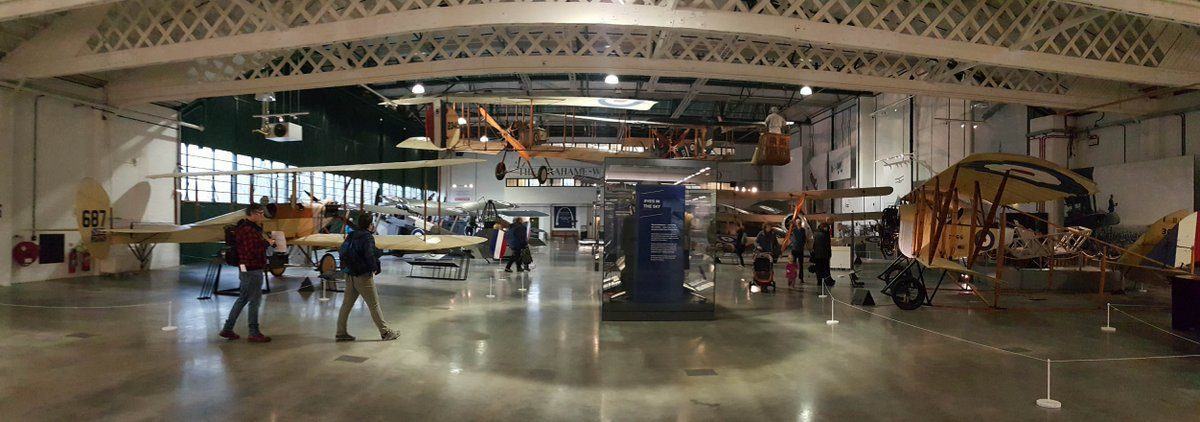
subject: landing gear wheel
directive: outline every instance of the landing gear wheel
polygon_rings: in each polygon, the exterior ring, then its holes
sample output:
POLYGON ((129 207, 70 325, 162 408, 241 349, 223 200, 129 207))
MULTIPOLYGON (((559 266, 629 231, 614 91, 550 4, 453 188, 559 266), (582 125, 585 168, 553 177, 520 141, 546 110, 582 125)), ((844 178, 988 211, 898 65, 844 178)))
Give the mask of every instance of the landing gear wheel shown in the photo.
POLYGON ((924 304, 927 292, 923 283, 907 272, 903 272, 892 288, 891 294, 893 301, 900 309, 907 310, 915 310, 924 304))
POLYGON ((504 162, 499 162, 496 166, 494 171, 494 175, 497 180, 504 180, 507 173, 507 168, 504 162))
POLYGON ((544 185, 548 180, 550 176, 550 170, 548 166, 542 166, 538 168, 536 176, 539 183, 544 185))

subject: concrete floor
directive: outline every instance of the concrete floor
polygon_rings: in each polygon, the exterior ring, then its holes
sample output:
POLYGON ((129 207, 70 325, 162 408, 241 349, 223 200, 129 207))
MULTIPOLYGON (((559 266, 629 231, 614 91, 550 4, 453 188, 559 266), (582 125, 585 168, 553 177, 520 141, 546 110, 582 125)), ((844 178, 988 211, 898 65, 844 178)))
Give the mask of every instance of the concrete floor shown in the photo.
MULTIPOLYGON (((138 276, 36 283, 0 289, 0 303, 51 306, 105 306, 174 301, 175 332, 160 331, 167 318, 166 305, 102 309, 59 309, 0 306, 0 420, 234 420, 636 420, 1197 420, 1200 410, 1200 359, 1055 364, 1052 396, 1064 403, 1061 410, 1040 409, 1033 403, 1045 394, 1045 363, 949 338, 838 305, 839 326, 826 326, 830 305, 811 290, 749 295, 733 281, 750 275, 738 266, 719 265, 718 320, 710 322, 599 322, 598 280, 586 256, 559 245, 541 249, 532 276, 511 276, 477 260, 468 282, 406 279, 407 267, 392 261, 379 281, 384 314, 403 335, 397 342, 380 342, 364 308, 356 309, 349 330, 361 340, 349 344, 332 342, 339 298, 318 302, 319 293, 295 293, 299 279, 291 276, 263 305, 263 329, 275 341, 265 345, 225 341, 215 336, 234 297, 195 301, 204 267, 157 271, 138 276), (492 275, 505 278, 495 284, 495 299, 485 298, 492 275)), ((1122 317, 1114 317, 1117 333, 1102 334, 1103 311, 966 310, 955 306, 901 311, 876 294, 876 313, 932 330, 1039 358, 1064 359, 1199 354, 1200 347, 1122 317)), ((1056 302, 1082 301, 1077 296, 1006 297, 1010 306, 1052 307, 1056 302)), ((1141 310, 1135 315, 1166 327, 1168 315, 1163 310, 1141 310)), ((976 303, 968 296, 943 293, 937 298, 952 306, 976 303)), ((879 289, 876 264, 862 272, 873 291, 879 289)), ((833 292, 845 300, 851 292, 843 280, 833 292)), ((244 315, 237 332, 245 335, 244 315)))

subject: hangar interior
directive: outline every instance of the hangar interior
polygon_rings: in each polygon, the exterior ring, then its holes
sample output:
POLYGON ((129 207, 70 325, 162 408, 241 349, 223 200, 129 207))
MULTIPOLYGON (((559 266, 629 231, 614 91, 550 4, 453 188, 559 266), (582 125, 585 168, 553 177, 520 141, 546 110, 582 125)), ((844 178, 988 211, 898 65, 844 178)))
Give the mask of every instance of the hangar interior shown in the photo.
POLYGON ((13 255, 0 261, 0 369, 0 417, 6 420, 111 419, 690 420, 958 420, 981 417, 998 420, 1192 420, 1200 409, 1200 277, 1195 276, 1200 203, 1200 2, 1193 0, 591 0, 569 1, 271 0, 13 0, 0 3, 0 247, 13 255), (262 270, 229 260, 257 203, 262 206, 262 270), (380 257, 374 277, 349 268, 352 232, 372 232, 380 257), (236 317, 249 286, 266 341, 236 317), (346 299, 351 342, 336 331, 346 299), (372 318, 377 306, 352 300, 375 295, 387 324, 372 318), (228 316, 242 340, 223 338, 228 316))

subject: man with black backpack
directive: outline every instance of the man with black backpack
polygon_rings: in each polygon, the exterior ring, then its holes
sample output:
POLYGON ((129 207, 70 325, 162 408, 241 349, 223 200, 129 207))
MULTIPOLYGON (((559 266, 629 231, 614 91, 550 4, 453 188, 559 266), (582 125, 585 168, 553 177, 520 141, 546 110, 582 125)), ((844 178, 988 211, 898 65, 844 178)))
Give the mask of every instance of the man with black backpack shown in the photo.
POLYGON ((379 274, 381 270, 379 257, 372 231, 373 220, 370 214, 360 214, 355 222, 353 231, 347 235, 339 250, 342 269, 347 276, 345 291, 337 322, 336 341, 354 341, 356 338, 347 333, 347 320, 359 296, 361 295, 384 342, 399 339, 399 333, 389 328, 381 313, 372 276, 379 274))
POLYGON ((230 311, 224 326, 218 336, 235 341, 241 337, 232 330, 243 308, 248 304, 250 308, 248 319, 249 335, 248 342, 263 343, 271 341, 270 337, 263 335, 259 328, 259 307, 262 297, 262 286, 266 264, 266 249, 275 242, 265 237, 261 224, 265 219, 266 208, 259 204, 251 204, 245 209, 246 218, 240 220, 232 230, 232 237, 227 232, 227 242, 232 239, 233 243, 226 251, 226 262, 239 267, 239 295, 230 311))
POLYGON ((507 243, 512 252, 505 268, 505 272, 512 272, 512 264, 516 263, 518 272, 525 271, 529 271, 530 262, 526 262, 528 251, 528 230, 524 217, 517 217, 507 230, 507 243))

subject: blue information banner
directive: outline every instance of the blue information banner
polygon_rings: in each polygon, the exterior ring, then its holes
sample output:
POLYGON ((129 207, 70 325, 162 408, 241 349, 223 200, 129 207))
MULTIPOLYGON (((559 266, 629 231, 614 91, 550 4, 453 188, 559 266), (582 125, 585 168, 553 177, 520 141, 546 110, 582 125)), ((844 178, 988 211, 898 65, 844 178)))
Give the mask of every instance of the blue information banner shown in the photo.
POLYGON ((683 286, 685 263, 684 239, 685 187, 680 185, 638 185, 636 189, 637 241, 637 264, 636 286, 633 290, 633 301, 647 303, 663 303, 678 302, 686 299, 686 292, 683 286))

